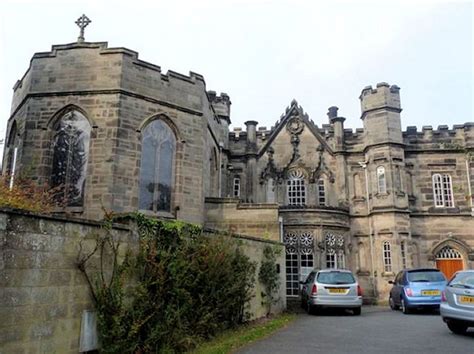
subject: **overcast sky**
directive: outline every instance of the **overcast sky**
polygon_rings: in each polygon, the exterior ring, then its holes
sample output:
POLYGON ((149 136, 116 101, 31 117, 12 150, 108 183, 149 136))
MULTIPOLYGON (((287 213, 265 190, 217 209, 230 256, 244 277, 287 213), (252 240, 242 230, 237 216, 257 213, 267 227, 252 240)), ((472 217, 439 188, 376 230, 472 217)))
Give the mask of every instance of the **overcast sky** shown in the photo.
POLYGON ((369 1, 347 1, 343 2, 231 0, 151 1, 132 0, 124 1, 51 1, 1 0, 0 5, 0 137, 4 137, 9 115, 13 84, 26 72, 33 53, 51 50, 51 45, 75 42, 79 32, 74 22, 83 12, 93 21, 86 30, 86 41, 109 41, 109 47, 125 47, 139 52, 141 59, 161 66, 164 73, 169 69, 185 74, 191 71, 204 75, 208 90, 228 93, 232 102, 231 119, 234 127, 244 126, 246 120, 257 120, 260 126, 271 127, 294 97, 318 126, 327 123, 327 107, 337 105, 340 115, 346 117, 345 128, 361 127, 359 95, 363 87, 384 81, 401 87, 402 125, 424 125, 459 124, 473 120, 473 6, 471 1, 444 2, 436 1, 369 1))

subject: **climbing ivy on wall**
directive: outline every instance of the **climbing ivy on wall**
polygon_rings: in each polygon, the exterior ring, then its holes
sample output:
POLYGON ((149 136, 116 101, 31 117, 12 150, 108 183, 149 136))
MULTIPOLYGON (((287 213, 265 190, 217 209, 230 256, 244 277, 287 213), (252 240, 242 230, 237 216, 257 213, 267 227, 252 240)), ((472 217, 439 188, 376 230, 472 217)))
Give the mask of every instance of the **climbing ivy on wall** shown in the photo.
POLYGON ((78 259, 78 267, 85 275, 90 285, 97 311, 99 336, 101 341, 101 353, 115 353, 182 352, 193 348, 198 341, 214 336, 218 332, 241 323, 246 319, 245 306, 250 299, 255 280, 256 266, 241 251, 238 244, 231 237, 219 236, 205 236, 198 226, 176 221, 162 221, 146 217, 141 214, 132 214, 138 226, 140 248, 136 254, 129 253, 120 260, 120 244, 114 240, 111 231, 98 238, 96 247, 88 253, 81 252, 78 259), (94 262, 100 264, 113 264, 112 269, 94 266, 94 262))
POLYGON ((262 293, 262 302, 267 308, 267 316, 271 313, 272 305, 279 301, 278 292, 280 284, 279 275, 277 267, 277 256, 281 254, 281 250, 275 247, 269 246, 265 246, 263 250, 263 257, 260 268, 259 273, 259 280, 263 286, 264 290, 262 293))

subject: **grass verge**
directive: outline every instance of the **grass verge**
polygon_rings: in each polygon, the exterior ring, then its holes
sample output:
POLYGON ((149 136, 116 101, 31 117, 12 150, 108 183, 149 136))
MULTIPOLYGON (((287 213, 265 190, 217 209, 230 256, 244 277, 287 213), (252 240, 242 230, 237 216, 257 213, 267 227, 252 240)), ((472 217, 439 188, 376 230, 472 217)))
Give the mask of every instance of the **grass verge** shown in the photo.
POLYGON ((286 314, 286 313, 264 321, 242 326, 236 329, 225 331, 214 338, 211 341, 203 343, 190 353, 195 354, 227 354, 245 345, 267 336, 271 334, 275 331, 289 324, 296 318, 296 314, 286 314))

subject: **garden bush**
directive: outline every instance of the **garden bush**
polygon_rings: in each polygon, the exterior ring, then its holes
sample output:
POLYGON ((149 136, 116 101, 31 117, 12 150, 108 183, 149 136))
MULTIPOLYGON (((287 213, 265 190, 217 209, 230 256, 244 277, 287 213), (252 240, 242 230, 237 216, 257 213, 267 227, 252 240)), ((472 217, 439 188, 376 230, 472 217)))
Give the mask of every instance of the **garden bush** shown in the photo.
POLYGON ((30 179, 26 178, 18 177, 15 181, 14 185, 10 188, 9 178, 0 177, 0 208, 6 208, 19 209, 31 212, 35 212, 45 214, 52 212, 56 206, 56 202, 54 200, 54 189, 49 188, 47 185, 39 185, 30 179))
POLYGON ((200 341, 211 337, 222 330, 236 326, 246 320, 245 307, 250 298, 255 281, 256 266, 240 250, 238 243, 231 237, 212 235, 204 235, 199 227, 176 221, 161 221, 134 214, 138 227, 140 238, 140 249, 137 255, 128 254, 120 263, 118 259, 119 245, 114 241, 110 233, 98 240, 98 245, 93 252, 80 258, 79 267, 86 275, 90 283, 98 314, 98 329, 102 347, 101 351, 105 353, 140 353, 181 352, 191 349, 200 341), (94 252, 104 256, 106 248, 112 250, 114 267, 108 274, 89 271, 88 264, 94 252))

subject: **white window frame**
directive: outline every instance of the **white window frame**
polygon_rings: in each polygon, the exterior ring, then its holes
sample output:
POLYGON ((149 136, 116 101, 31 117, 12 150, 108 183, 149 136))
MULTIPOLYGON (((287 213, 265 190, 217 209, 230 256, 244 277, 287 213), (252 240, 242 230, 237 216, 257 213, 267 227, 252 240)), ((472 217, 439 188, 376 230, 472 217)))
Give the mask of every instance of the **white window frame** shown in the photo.
POLYGON ((345 267, 345 255, 343 251, 342 250, 338 250, 333 253, 326 253, 326 268, 329 269, 344 269, 345 267))
POLYGON ((384 268, 384 272, 392 272, 392 262, 391 245, 389 241, 384 241, 383 244, 383 258, 384 268))
POLYGON ((240 192, 241 194, 240 187, 240 177, 234 177, 233 182, 233 197, 238 198, 240 197, 240 192))
POLYGON ((322 206, 326 206, 325 180, 322 178, 320 178, 317 183, 318 199, 318 204, 322 206))
POLYGON ((384 194, 387 193, 386 180, 385 168, 382 166, 378 166, 376 170, 377 178, 378 193, 380 194, 384 194))
POLYGON ((304 178, 303 174, 299 171, 292 171, 289 178, 287 182, 287 193, 288 205, 306 205, 306 187, 304 178))
POLYGON ((435 207, 454 207, 454 202, 452 186, 452 177, 448 174, 444 174, 436 173, 432 175, 433 196, 435 207))

